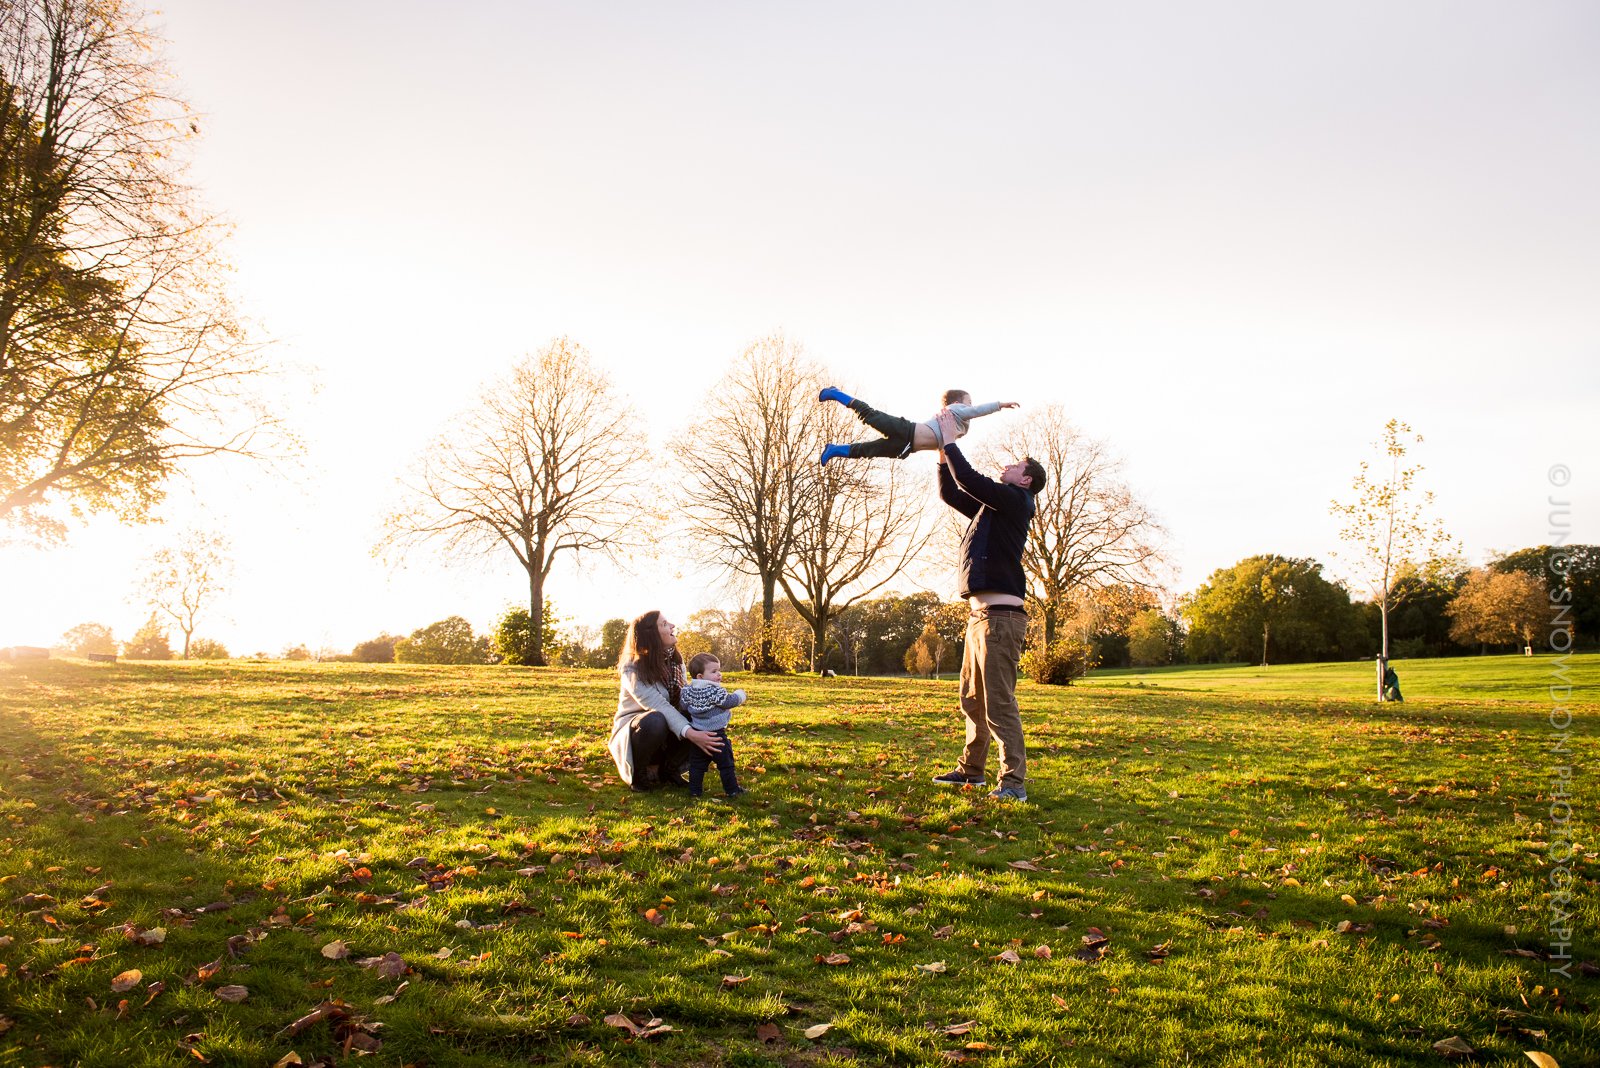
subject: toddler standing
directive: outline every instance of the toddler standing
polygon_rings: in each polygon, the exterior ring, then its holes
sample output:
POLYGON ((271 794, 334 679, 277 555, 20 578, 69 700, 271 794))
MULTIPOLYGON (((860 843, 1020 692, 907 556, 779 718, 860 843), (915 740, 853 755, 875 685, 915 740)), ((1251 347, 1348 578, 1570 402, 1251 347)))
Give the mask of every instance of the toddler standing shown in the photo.
POLYGON ((710 653, 698 653, 687 662, 691 681, 681 690, 681 704, 694 729, 715 733, 722 741, 722 747, 710 756, 698 747, 693 747, 689 755, 689 789, 692 796, 702 796, 705 772, 712 762, 716 763, 726 797, 735 797, 748 792, 738 785, 732 747, 727 734, 727 728, 731 720, 730 710, 744 703, 747 694, 741 689, 730 692, 721 685, 722 673, 719 659, 710 653))

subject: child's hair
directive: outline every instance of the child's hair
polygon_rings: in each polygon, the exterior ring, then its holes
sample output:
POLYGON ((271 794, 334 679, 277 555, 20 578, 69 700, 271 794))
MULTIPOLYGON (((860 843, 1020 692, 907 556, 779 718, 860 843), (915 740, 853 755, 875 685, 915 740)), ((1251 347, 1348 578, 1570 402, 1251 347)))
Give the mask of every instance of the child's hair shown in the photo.
POLYGON ((719 659, 715 654, 707 652, 696 653, 689 661, 687 666, 689 674, 692 678, 699 678, 710 664, 719 663, 719 659))
POLYGON ((959 389, 952 389, 944 392, 942 396, 942 406, 947 406, 959 403, 967 403, 970 399, 971 395, 968 391, 959 389))

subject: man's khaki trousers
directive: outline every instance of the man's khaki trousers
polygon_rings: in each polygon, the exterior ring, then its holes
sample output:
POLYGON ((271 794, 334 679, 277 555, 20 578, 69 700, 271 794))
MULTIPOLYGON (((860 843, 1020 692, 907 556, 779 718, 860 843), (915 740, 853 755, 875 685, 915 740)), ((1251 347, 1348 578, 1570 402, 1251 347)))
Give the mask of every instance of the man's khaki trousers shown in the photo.
POLYGON ((1025 790, 1026 753, 1019 707, 1015 695, 1018 666, 1027 627, 1027 615, 1021 611, 978 611, 971 613, 966 631, 959 698, 966 723, 966 742, 958 769, 968 776, 983 776, 991 738, 998 744, 1001 769, 1000 786, 1025 790))

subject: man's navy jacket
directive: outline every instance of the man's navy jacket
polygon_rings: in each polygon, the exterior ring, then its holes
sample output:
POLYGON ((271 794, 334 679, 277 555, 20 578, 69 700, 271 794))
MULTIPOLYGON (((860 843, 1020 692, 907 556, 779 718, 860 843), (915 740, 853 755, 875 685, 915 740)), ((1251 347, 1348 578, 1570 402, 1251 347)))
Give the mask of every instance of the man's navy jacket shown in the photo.
POLYGON ((1011 594, 1022 599, 1026 595, 1026 581, 1022 561, 1028 526, 1036 510, 1033 495, 1026 489, 982 476, 969 464, 953 442, 943 446, 946 462, 938 467, 940 498, 970 519, 962 541, 960 593, 964 598, 982 592, 1011 594))

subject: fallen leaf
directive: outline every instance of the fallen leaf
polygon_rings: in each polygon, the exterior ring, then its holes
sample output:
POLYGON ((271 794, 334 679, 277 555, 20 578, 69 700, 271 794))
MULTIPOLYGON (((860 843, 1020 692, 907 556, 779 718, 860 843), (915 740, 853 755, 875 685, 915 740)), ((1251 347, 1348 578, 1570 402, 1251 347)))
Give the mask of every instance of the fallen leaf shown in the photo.
POLYGON ((1008 866, 1014 869, 1037 872, 1045 870, 1039 867, 1029 860, 1009 862, 1008 866))
POLYGON ((837 966, 848 964, 851 959, 848 955, 840 953, 836 953, 825 956, 819 955, 815 958, 816 962, 832 966, 837 966))
POLYGON ((338 960, 347 958, 350 954, 350 950, 346 943, 341 940, 334 940, 321 948, 321 955, 330 960, 338 960))
POLYGON ((141 932, 134 936, 134 940, 143 945, 155 945, 164 943, 167 933, 166 928, 156 927, 141 932))
POLYGON ((949 1025, 939 1030, 941 1034, 952 1037, 963 1036, 969 1033, 976 1024, 975 1019, 963 1022, 949 1025))
POLYGON ((756 1038, 767 1045, 781 1041, 782 1037, 781 1029, 776 1025, 770 1022, 766 1022, 759 1025, 756 1029, 756 1038))
POLYGON ((1551 1056, 1545 1053, 1537 1051, 1524 1051, 1525 1056, 1529 1058, 1533 1063, 1541 1068, 1559 1068, 1559 1063, 1551 1056))
POLYGON ((917 970, 933 974, 941 974, 947 972, 948 968, 945 962, 941 960, 924 965, 915 965, 917 970))
POLYGON ((1451 1036, 1433 1044, 1433 1050, 1447 1057, 1468 1056, 1477 1052, 1469 1043, 1457 1036, 1451 1036))
POLYGON ((1348 894, 1344 894, 1339 898, 1342 902, 1351 907, 1356 907, 1358 904, 1357 900, 1352 896, 1348 894))
POLYGON ((304 1063, 297 1052, 292 1051, 274 1063, 273 1068, 294 1068, 294 1066, 302 1066, 304 1063))
POLYGON ((628 1031, 632 1036, 638 1036, 642 1030, 636 1023, 626 1016, 621 1014, 611 1014, 604 1017, 603 1022, 608 1025, 628 1031))
POLYGON ((1034 951, 1034 957, 1041 959, 1050 959, 1053 954, 1049 946, 1041 944, 1034 951))
POLYGON ((753 977, 748 975, 742 976, 726 975, 722 977, 721 986, 724 988, 732 988, 748 981, 753 977))
POLYGON ((937 929, 932 936, 941 940, 952 936, 955 929, 954 925, 947 925, 937 929))
POLYGON ((246 987, 238 985, 228 985, 217 989, 214 994, 218 999, 231 1004, 237 1004, 247 999, 249 993, 246 987))
POLYGON ((1015 950, 1008 949, 990 959, 1001 963, 1012 964, 1018 964, 1022 960, 1015 950))
POLYGON ((111 980, 111 989, 118 993, 124 993, 130 990, 141 982, 143 977, 141 971, 137 969, 131 969, 120 973, 111 980))
POLYGON ((830 1023, 821 1023, 805 1029, 803 1033, 806 1038, 810 1040, 815 1041, 827 1033, 834 1026, 830 1023))

